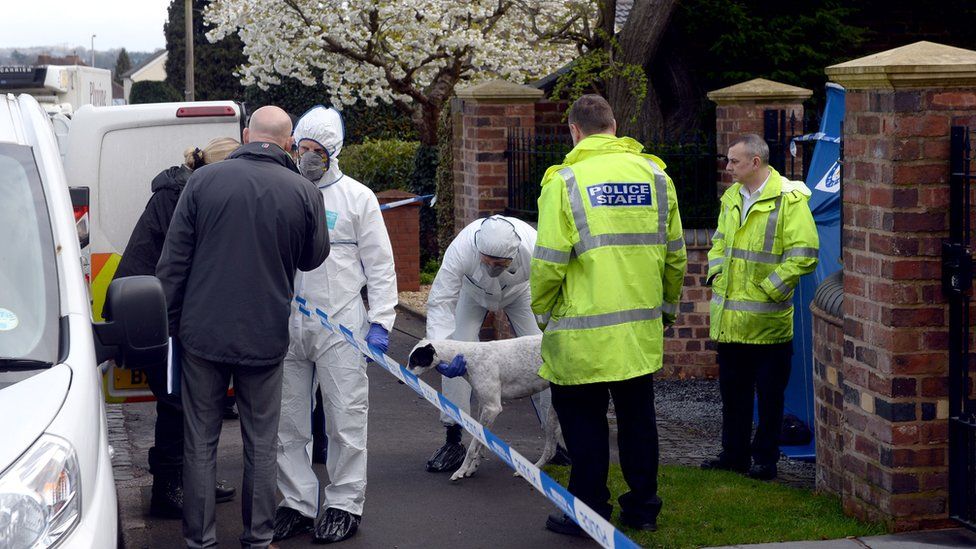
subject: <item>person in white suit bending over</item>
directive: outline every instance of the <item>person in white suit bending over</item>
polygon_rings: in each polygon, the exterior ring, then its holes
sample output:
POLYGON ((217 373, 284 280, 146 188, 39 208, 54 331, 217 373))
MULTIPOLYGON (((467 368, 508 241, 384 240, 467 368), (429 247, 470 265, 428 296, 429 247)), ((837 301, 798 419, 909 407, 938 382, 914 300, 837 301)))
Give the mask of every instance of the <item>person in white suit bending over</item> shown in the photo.
MULTIPOLYGON (((485 219, 479 219, 466 226, 449 245, 428 296, 426 335, 427 340, 452 339, 462 341, 479 341, 479 333, 488 311, 505 312, 516 337, 541 334, 536 319, 530 308, 529 267, 536 239, 536 229, 516 218, 496 215, 485 219)), ((430 472, 456 471, 463 461, 465 450, 461 443, 461 428, 448 415, 441 413, 441 421, 446 428, 446 441, 427 462, 426 470, 430 472)), ((449 363, 443 363, 436 368, 442 375, 442 392, 450 400, 470 414, 471 386, 461 377, 467 368, 462 355, 449 363)), ((539 422, 544 421, 550 405, 550 395, 548 389, 531 397, 539 422)), ((566 463, 566 453, 561 447, 552 463, 566 463)))

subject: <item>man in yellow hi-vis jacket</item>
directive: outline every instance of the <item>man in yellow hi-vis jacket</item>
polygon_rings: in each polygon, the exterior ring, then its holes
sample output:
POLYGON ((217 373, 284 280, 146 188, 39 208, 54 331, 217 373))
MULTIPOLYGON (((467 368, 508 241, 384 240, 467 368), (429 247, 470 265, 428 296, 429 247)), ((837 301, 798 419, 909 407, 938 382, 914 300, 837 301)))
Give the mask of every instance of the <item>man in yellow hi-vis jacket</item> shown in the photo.
MULTIPOLYGON (((664 327, 675 321, 687 258, 674 186, 658 157, 641 153, 642 145, 631 138, 615 138, 616 124, 609 103, 598 95, 585 95, 574 103, 568 115, 574 146, 562 165, 550 167, 544 178, 539 203, 538 237, 531 265, 532 310, 547 323, 542 342, 543 366, 538 374, 551 382, 552 399, 572 462, 569 491, 608 520, 612 509, 607 482, 609 459, 608 399, 613 396, 617 418, 621 468, 631 491, 620 497, 622 522, 637 529, 654 530, 662 502, 657 495, 658 444, 652 374, 662 368, 664 327)), ((558 512, 547 519, 546 528, 564 534, 582 535, 582 530, 566 515, 558 512)))
POLYGON ((709 256, 708 279, 712 287, 710 335, 718 344, 720 387, 723 402, 722 453, 716 458, 703 463, 701 468, 731 470, 746 473, 753 478, 768 480, 776 477, 785 390, 790 377, 793 331, 793 290, 801 276, 814 270, 817 262, 819 244, 817 230, 807 202, 811 192, 803 183, 787 180, 768 165, 769 149, 764 140, 756 134, 748 134, 733 141, 729 149, 727 169, 737 181, 722 195, 719 221, 709 256), (758 398, 758 426, 750 447, 754 393, 758 398))

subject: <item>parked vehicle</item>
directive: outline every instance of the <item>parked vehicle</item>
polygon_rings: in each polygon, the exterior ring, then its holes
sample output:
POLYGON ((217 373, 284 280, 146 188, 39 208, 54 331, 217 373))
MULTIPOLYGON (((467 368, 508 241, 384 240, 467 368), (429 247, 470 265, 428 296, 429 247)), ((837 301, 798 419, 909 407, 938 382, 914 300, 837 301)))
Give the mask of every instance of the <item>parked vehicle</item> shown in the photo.
POLYGON ((89 548, 116 547, 118 510, 98 364, 111 358, 132 368, 164 359, 168 347, 165 302, 159 282, 153 277, 129 277, 114 282, 109 289, 106 308, 107 322, 93 323, 69 191, 50 119, 31 95, 0 95, 0 331, 0 468, 0 548, 45 547, 89 548))
MULTIPOLYGON (((244 124, 244 107, 232 101, 215 102, 165 103, 100 107, 86 106, 78 110, 72 118, 66 146, 64 166, 75 200, 75 214, 83 240, 82 255, 86 277, 90 278, 93 319, 101 321, 106 293, 133 229, 151 195, 150 181, 162 170, 182 162, 186 148, 201 147, 215 137, 231 137, 241 141, 244 124)), ((113 402, 151 399, 152 395, 141 371, 111 366, 107 372, 105 385, 107 398, 113 402)))
POLYGON ((34 96, 48 114, 62 114, 70 116, 76 110, 85 105, 105 106, 112 104, 112 79, 110 70, 80 65, 17 65, 13 66, 0 66, 0 91, 7 93, 27 93, 34 96))

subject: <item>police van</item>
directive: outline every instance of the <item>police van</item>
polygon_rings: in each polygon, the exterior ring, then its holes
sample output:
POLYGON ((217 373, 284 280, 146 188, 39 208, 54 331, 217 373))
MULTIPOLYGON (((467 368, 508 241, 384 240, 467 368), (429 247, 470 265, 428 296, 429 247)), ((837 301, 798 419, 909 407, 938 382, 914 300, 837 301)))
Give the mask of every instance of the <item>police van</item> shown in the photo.
MULTIPOLYGON (((102 320, 106 293, 130 236, 151 195, 151 180, 161 171, 184 161, 183 153, 187 148, 201 147, 216 137, 231 137, 241 142, 245 119, 244 106, 231 101, 163 103, 99 107, 87 105, 77 110, 72 117, 64 152, 64 168, 73 198, 75 217, 82 243, 82 260, 86 278, 90 281, 93 319, 102 320)), ((106 398, 111 402, 150 400, 152 396, 141 370, 108 364, 105 379, 106 398)))
POLYGON ((135 369, 165 359, 167 347, 166 305, 160 282, 153 277, 128 277, 113 282, 106 295, 105 322, 93 322, 88 291, 82 270, 81 251, 66 178, 50 119, 31 95, 0 95, 0 441, 0 547, 64 547, 68 548, 117 547, 117 505, 99 364, 111 359, 135 369))

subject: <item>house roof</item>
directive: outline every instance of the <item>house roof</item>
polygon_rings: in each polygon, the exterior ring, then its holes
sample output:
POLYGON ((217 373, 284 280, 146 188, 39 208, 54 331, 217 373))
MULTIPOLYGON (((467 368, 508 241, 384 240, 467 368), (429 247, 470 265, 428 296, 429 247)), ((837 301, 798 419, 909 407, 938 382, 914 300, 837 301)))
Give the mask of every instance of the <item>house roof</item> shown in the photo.
POLYGON ((167 53, 167 49, 161 49, 154 53, 138 65, 123 73, 122 77, 127 78, 132 76, 167 53))

